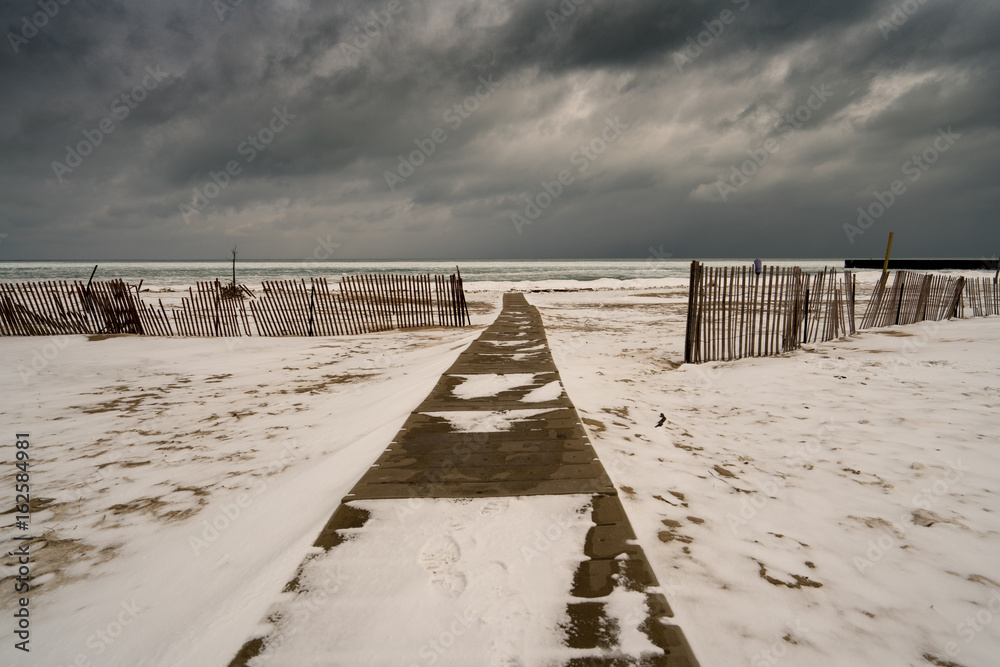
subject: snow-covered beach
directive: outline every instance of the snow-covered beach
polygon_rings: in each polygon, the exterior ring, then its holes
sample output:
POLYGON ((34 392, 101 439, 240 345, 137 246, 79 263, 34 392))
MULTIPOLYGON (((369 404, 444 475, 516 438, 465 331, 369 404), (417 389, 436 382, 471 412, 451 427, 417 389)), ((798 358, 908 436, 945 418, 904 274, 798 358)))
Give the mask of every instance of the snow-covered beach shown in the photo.
MULTIPOLYGON (((1000 651, 1000 468, 995 410, 1000 403, 1000 331, 993 317, 875 330, 780 357, 682 366, 686 280, 653 278, 622 281, 469 284, 473 328, 395 332, 340 338, 163 339, 79 336, 0 339, 4 371, 3 420, 10 432, 30 432, 32 445, 33 532, 32 653, 18 654, 11 622, 1 626, 3 664, 224 665, 258 628, 329 516, 454 359, 498 313, 502 290, 520 286, 541 312, 555 361, 681 626, 702 665, 991 665, 1000 651)), ((456 621, 454 607, 428 606, 419 625, 395 625, 379 639, 393 656, 417 648, 407 664, 460 664, 455 653, 425 649, 456 621)), ((443 516, 451 516, 451 530, 475 539, 479 507, 450 511, 434 504, 394 527, 399 544, 423 538, 443 516)), ((460 559, 470 592, 489 588, 496 551, 465 549, 460 559)), ((510 512, 523 531, 544 536, 566 504, 554 503, 547 513, 510 512)), ((531 610, 538 587, 528 581, 507 593, 501 608, 531 610)), ((490 642, 490 632, 468 633, 481 639, 482 664, 508 664, 506 651, 490 642)), ((574 550, 570 521, 545 557, 559 580, 559 549, 574 550)), ((416 609, 433 582, 401 579, 416 609)), ((533 615, 505 616, 505 633, 527 632, 533 615)), ((6 507, 13 506, 13 484, 0 489, 6 507)), ((5 617, 16 601, 4 595, 5 617)))

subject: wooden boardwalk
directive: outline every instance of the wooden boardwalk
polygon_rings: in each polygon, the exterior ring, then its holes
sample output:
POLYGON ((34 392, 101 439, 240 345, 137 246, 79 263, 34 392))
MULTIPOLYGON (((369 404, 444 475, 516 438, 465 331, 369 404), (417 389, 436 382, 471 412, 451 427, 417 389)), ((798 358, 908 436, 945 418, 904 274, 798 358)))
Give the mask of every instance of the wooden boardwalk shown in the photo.
MULTIPOLYGON (((590 443, 574 405, 564 391, 548 346, 540 316, 521 294, 505 294, 502 314, 458 358, 411 416, 387 449, 347 495, 313 545, 327 552, 342 544, 349 533, 353 540, 364 540, 368 512, 354 503, 378 499, 404 504, 415 498, 479 498, 573 494, 586 498, 592 525, 579 549, 580 560, 566 604, 563 644, 585 656, 562 662, 569 667, 622 667, 626 665, 690 667, 698 664, 680 628, 671 622, 672 613, 632 529, 616 491, 590 443), (611 614, 606 603, 617 588, 640 592, 645 603, 624 616, 611 614), (492 381, 510 374, 520 374, 512 388, 495 394, 455 391, 471 379, 492 381), (643 633, 656 649, 630 656, 619 643, 620 631, 643 633), (476 417, 499 414, 510 421, 508 430, 460 429, 455 424, 475 423, 476 417)), ((275 624, 271 634, 248 641, 231 663, 231 667, 253 664, 255 655, 277 652, 280 664, 281 638, 295 631, 275 624)), ((297 594, 305 562, 285 592, 297 594)), ((524 534, 525 545, 535 536, 524 534)), ((279 611, 272 618, 287 616, 279 611)), ((316 637, 318 647, 325 639, 316 637)))

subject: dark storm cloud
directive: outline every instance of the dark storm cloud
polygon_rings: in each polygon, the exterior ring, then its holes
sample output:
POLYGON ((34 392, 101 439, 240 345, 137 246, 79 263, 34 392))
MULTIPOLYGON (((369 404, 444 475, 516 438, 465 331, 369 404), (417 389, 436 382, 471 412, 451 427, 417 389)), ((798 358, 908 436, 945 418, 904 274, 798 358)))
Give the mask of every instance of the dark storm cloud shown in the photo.
POLYGON ((0 46, 0 234, 0 258, 215 257, 234 240, 257 257, 307 257, 317 238, 335 237, 344 256, 646 256, 652 246, 677 256, 747 254, 842 256, 877 254, 891 228, 903 254, 976 254, 998 245, 998 164, 1000 8, 992 2, 717 0, 711 2, 607 1, 350 2, 182 0, 165 3, 14 0, 0 8, 5 40, 0 46), (870 226, 852 233, 850 226, 896 180, 906 189, 870 226), (935 137, 950 127, 957 138, 943 152, 934 148, 935 137), (925 160, 915 181, 903 169, 916 158, 925 160))

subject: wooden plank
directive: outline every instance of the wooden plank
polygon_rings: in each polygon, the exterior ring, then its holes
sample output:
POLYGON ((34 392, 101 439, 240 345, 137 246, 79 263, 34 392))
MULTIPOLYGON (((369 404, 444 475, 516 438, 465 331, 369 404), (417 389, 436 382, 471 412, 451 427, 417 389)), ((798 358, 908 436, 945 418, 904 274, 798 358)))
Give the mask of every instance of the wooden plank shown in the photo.
POLYGON ((342 277, 339 286, 341 300, 348 325, 348 335, 359 333, 359 328, 356 321, 354 310, 344 285, 344 277, 342 277))
POLYGON ((383 331, 389 329, 386 323, 384 309, 376 283, 373 275, 367 274, 363 277, 368 292, 370 296, 373 311, 376 315, 375 319, 378 326, 378 330, 383 331))
POLYGON ((361 333, 370 333, 373 329, 370 321, 368 309, 364 299, 364 296, 358 288, 357 280, 355 276, 346 276, 345 279, 347 289, 350 293, 358 314, 362 329, 361 333))
POLYGON ((282 336, 287 334, 286 326, 283 322, 283 317, 281 313, 282 306, 278 290, 278 285, 273 281, 262 281, 265 291, 258 306, 262 311, 262 317, 267 321, 271 336, 282 336))
POLYGON ((277 336, 281 334, 277 324, 273 310, 275 306, 274 291, 273 287, 269 281, 262 281, 262 293, 261 298, 256 304, 251 306, 251 310, 254 315, 255 320, 260 320, 258 327, 259 332, 263 329, 262 335, 273 336, 277 336))
POLYGON ((381 326, 378 320, 377 313, 376 304, 373 297, 368 290, 363 276, 357 276, 354 281, 356 289, 360 295, 361 302, 368 320, 369 332, 373 332, 381 330, 381 326))
POLYGON ((709 282, 708 283, 709 293, 708 293, 706 314, 707 314, 705 334, 708 345, 706 355, 706 361, 711 361, 717 359, 716 343, 715 338, 715 315, 717 304, 717 272, 716 267, 708 267, 709 282))
POLYGON ((54 332, 61 333, 66 333, 63 319, 61 315, 61 309, 58 300, 54 295, 51 283, 47 281, 39 281, 38 286, 40 300, 44 310, 44 314, 49 321, 54 332))
POLYGON ((395 277, 395 282, 398 298, 399 315, 404 328, 412 328, 412 314, 409 308, 409 300, 406 287, 406 277, 398 273, 395 277))
POLYGON ((280 307, 279 311, 284 335, 289 336, 293 336, 302 335, 298 327, 298 321, 297 314, 294 302, 294 283, 287 280, 278 281, 279 288, 276 293, 277 298, 279 299, 280 307))
POLYGON ((781 331, 779 325, 781 320, 782 306, 782 301, 784 297, 785 285, 787 273, 786 266, 777 270, 773 315, 771 325, 771 354, 774 355, 778 354, 782 351, 780 345, 780 337, 781 331))
POLYGON ((403 297, 403 307, 408 327, 413 327, 417 326, 412 300, 413 296, 409 280, 409 276, 400 275, 400 280, 403 297))
POLYGON ((464 292, 464 283, 458 266, 456 266, 456 271, 458 283, 459 296, 463 314, 465 319, 462 320, 461 326, 465 326, 466 324, 471 325, 471 316, 470 316, 466 299, 464 292))
POLYGON ((307 286, 310 293, 310 304, 312 311, 312 335, 317 337, 330 335, 324 313, 325 309, 322 300, 322 287, 314 277, 310 277, 310 281, 307 286))
POLYGON ((951 319, 952 317, 961 315, 960 310, 962 302, 962 295, 965 284, 965 277, 959 277, 955 282, 951 300, 950 300, 947 311, 947 319, 951 319))
POLYGON ((434 326, 436 314, 435 307, 433 277, 430 273, 426 277, 426 293, 427 303, 428 321, 430 326, 434 326))
POLYGON ((708 358, 707 333, 707 323, 705 319, 707 310, 708 286, 706 282, 707 278, 707 267, 701 265, 698 271, 699 276, 698 281, 698 318, 695 322, 696 331, 695 332, 696 349, 698 357, 695 362, 700 363, 708 358))
POLYGON ((259 336, 263 337, 269 335, 266 330, 266 325, 262 316, 257 313, 257 306, 254 302, 250 302, 250 308, 252 317, 259 336))
POLYGON ((37 306, 35 302, 33 286, 30 283, 26 284, 17 283, 16 286, 20 301, 22 318, 26 327, 31 333, 31 335, 45 335, 48 331, 47 327, 37 317, 37 306))
POLYGON ((365 320, 366 334, 380 329, 374 317, 375 314, 372 308, 370 298, 365 289, 364 284, 359 275, 352 278, 352 288, 358 299, 358 302, 361 307, 362 314, 365 320))
POLYGON ((748 283, 747 288, 748 296, 746 320, 747 318, 746 335, 746 340, 744 344, 745 353, 744 357, 753 357, 755 349, 754 343, 756 326, 757 325, 756 316, 757 292, 760 280, 758 274, 754 271, 748 270, 748 283))
POLYGON ((297 296, 298 319, 302 336, 310 336, 310 323, 313 313, 313 296, 309 287, 305 282, 305 278, 301 278, 295 284, 295 288, 297 296))
POLYGON ((71 286, 63 280, 63 285, 66 291, 71 310, 77 312, 82 320, 81 327, 81 333, 91 333, 95 331, 93 319, 84 303, 82 293, 83 286, 78 280, 71 286))
POLYGON ((720 330, 722 319, 721 315, 723 306, 722 300, 723 296, 723 271, 722 267, 714 267, 713 294, 712 322, 713 360, 721 360, 721 339, 720 330))
POLYGON ((306 286, 310 294, 313 322, 313 336, 327 336, 331 335, 330 327, 326 318, 327 314, 323 300, 323 289, 321 284, 315 277, 310 277, 309 284, 306 286))
POLYGON ((411 296, 411 309, 414 326, 419 327, 423 325, 420 309, 420 295, 418 285, 417 276, 411 275, 407 277, 409 287, 409 291, 411 296))
POLYGON ((382 302, 380 293, 372 275, 366 275, 364 278, 366 286, 375 316, 376 325, 379 331, 385 331, 391 328, 388 324, 385 317, 385 310, 382 302))
POLYGON ((689 286, 688 293, 685 334, 684 363, 692 363, 693 359, 692 351, 693 331, 693 324, 695 316, 693 306, 695 290, 695 278, 697 261, 692 260, 689 271, 689 286))
POLYGON ((309 312, 308 301, 308 297, 303 278, 298 281, 292 280, 288 281, 289 290, 287 294, 290 307, 290 317, 294 324, 298 336, 308 336, 308 316, 309 312))
POLYGON ((395 306, 395 300, 392 288, 391 275, 380 276, 383 299, 385 306, 388 326, 391 328, 398 328, 399 324, 395 306))
POLYGON ((722 327, 722 358, 727 361, 732 359, 730 339, 731 333, 731 314, 733 309, 732 290, 732 282, 735 271, 735 267, 725 267, 723 274, 723 307, 721 327, 722 327))
POLYGON ((326 278, 323 278, 324 290, 335 329, 337 335, 347 335, 348 329, 344 307, 339 297, 339 293, 330 287, 326 278))
POLYGON ((435 284, 436 302, 438 314, 438 325, 444 327, 445 317, 443 303, 443 295, 441 281, 441 276, 435 274, 435 284))
POLYGON ((420 310, 421 314, 421 321, 423 326, 433 326, 433 314, 430 307, 431 303, 431 297, 429 288, 430 274, 419 275, 418 279, 420 290, 421 306, 420 310))
POLYGON ((770 306, 772 287, 772 282, 774 267, 770 266, 765 269, 764 275, 765 277, 765 285, 761 287, 766 290, 766 296, 762 290, 761 301, 762 310, 761 315, 761 324, 758 345, 758 356, 767 356, 769 351, 767 346, 768 336, 767 326, 769 322, 770 306))
POLYGON ((7 336, 15 335, 12 325, 12 310, 7 292, 7 285, 0 283, 0 334, 7 336))
POLYGON ((2 288, 5 318, 10 331, 12 335, 27 335, 16 311, 17 299, 15 289, 13 284, 5 284, 0 286, 2 288))

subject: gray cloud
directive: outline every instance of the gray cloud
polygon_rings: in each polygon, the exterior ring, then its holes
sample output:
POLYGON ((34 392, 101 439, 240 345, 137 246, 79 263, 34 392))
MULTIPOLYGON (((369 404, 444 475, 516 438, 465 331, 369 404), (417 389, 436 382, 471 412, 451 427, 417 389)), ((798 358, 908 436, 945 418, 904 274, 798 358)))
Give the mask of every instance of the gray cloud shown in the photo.
POLYGON ((308 257, 317 237, 336 239, 343 257, 498 257, 647 256, 650 245, 678 256, 877 256, 891 229, 898 254, 975 256, 997 252, 1000 155, 999 7, 993 2, 719 0, 705 3, 628 0, 506 1, 242 2, 220 17, 209 0, 182 0, 167 4, 68 0, 29 37, 40 3, 14 0, 0 8, 6 38, 0 48, 0 232, 0 258, 217 258, 236 240, 250 257, 308 257), (857 220, 897 180, 905 188, 865 230, 857 220), (601 136, 609 120, 628 127, 612 140, 601 136), (940 151, 933 144, 948 127, 955 139, 940 151), (571 181, 552 194, 562 171, 571 181), (913 170, 915 156, 935 159, 913 170))

